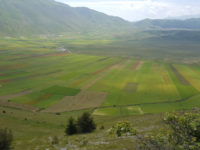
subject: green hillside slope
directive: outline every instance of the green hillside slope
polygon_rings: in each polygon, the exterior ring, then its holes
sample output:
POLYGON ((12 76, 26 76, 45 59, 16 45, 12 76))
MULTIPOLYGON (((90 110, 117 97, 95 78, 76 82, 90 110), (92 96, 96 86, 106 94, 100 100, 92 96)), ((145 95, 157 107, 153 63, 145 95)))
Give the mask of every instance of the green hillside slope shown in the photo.
POLYGON ((142 28, 155 28, 172 29, 188 29, 199 30, 200 28, 200 18, 193 18, 195 19, 179 20, 162 19, 154 19, 156 20, 151 19, 147 19, 134 23, 133 22, 134 26, 142 28))
POLYGON ((86 8, 73 8, 67 5, 50 0, 0 0, 0 33, 4 35, 21 35, 44 34, 50 34, 68 32, 85 32, 97 30, 101 31, 110 30, 119 30, 127 28, 131 26, 131 24, 117 17, 112 17, 96 11, 86 8))

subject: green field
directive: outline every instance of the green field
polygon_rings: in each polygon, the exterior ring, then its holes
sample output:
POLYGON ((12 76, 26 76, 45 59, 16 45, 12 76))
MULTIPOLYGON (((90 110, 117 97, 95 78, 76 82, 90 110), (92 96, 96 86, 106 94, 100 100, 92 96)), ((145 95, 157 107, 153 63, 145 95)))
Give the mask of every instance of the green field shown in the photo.
MULTIPOLYGON (((153 59, 152 55, 157 52, 151 50, 148 60, 146 57, 142 58, 137 56, 137 49, 131 52, 130 43, 125 46, 123 53, 113 43, 111 40, 100 40, 88 41, 80 38, 81 39, 34 39, 30 40, 24 39, 4 38, 0 39, 0 128, 8 128, 12 130, 14 134, 14 139, 13 146, 16 150, 27 149, 49 150, 60 149, 66 147, 71 150, 76 149, 105 149, 113 150, 126 148, 132 150, 135 143, 131 136, 123 139, 109 136, 107 130, 117 122, 123 120, 129 120, 135 128, 139 130, 140 134, 154 132, 162 127, 162 113, 185 110, 190 110, 200 106, 200 67, 199 62, 195 59, 188 60, 184 59, 181 62, 179 57, 168 59, 153 59), (71 116, 77 117, 84 111, 91 112, 97 124, 97 129, 93 134, 70 136, 64 136, 64 131, 67 119, 71 116), (55 136, 59 137, 59 144, 53 147, 50 140, 55 136), (61 51, 62 47, 66 47, 66 51, 61 51), (102 125, 106 128, 103 130, 99 129, 102 125), (115 46, 117 48, 114 54, 115 46)), ((179 55, 179 50, 173 52, 179 55)), ((145 44, 142 48, 147 49, 145 44)), ((159 54, 154 56, 159 58, 159 54)), ((167 53, 172 53, 168 50, 167 53)))
POLYGON ((59 50, 57 42, 47 41, 43 46, 38 40, 18 40, 14 39, 2 40, 1 48, 0 79, 0 98, 4 101, 4 105, 8 107, 14 107, 27 110, 30 106, 30 111, 34 110, 48 112, 65 112, 82 109, 94 109, 94 114, 103 115, 109 115, 113 116, 150 113, 154 112, 173 111, 181 109, 188 109, 199 106, 198 98, 200 87, 198 83, 200 83, 200 67, 196 62, 195 64, 179 63, 171 61, 152 60, 138 59, 130 57, 99 55, 90 55, 71 52, 68 48, 65 52, 59 50), (57 108, 62 107, 62 111, 57 108), (72 105, 70 109, 68 107, 72 105))

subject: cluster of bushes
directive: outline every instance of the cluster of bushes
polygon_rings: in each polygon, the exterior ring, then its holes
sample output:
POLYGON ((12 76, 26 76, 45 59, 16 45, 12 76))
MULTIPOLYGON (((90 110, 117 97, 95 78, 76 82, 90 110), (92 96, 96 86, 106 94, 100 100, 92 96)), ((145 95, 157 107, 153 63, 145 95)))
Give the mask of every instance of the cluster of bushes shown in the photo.
POLYGON ((76 120, 72 117, 69 118, 66 129, 65 131, 66 135, 71 135, 79 133, 89 133, 95 130, 96 129, 96 125, 90 113, 84 112, 86 113, 84 113, 76 120))
POLYGON ((149 135, 140 139, 140 149, 147 150, 151 149, 160 150, 171 150, 169 149, 178 150, 199 150, 200 148, 200 114, 196 112, 192 113, 177 113, 167 114, 165 118, 164 117, 164 121, 167 126, 167 128, 163 131, 161 131, 154 135, 149 135))
POLYGON ((109 131, 110 134, 112 135, 116 135, 118 137, 123 136, 127 136, 136 135, 136 130, 132 128, 131 124, 129 123, 131 122, 125 121, 124 122, 120 122, 113 126, 109 131))

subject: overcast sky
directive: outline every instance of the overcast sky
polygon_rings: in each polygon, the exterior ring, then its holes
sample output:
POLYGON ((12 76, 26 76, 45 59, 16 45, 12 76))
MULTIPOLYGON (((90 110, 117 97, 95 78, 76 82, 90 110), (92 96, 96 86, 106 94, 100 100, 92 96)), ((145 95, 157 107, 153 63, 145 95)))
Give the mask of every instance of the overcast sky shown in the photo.
POLYGON ((109 15, 118 16, 127 20, 132 21, 136 21, 148 18, 154 19, 167 18, 172 18, 182 16, 200 16, 200 0, 55 0, 71 5, 69 6, 78 7, 82 6, 97 10, 98 11, 103 12, 109 15))

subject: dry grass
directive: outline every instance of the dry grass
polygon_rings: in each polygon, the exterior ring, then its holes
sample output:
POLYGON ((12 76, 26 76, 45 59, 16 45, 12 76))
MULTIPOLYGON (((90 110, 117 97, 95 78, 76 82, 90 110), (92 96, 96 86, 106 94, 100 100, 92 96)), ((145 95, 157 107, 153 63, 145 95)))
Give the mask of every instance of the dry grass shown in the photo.
POLYGON ((45 112, 64 112, 68 111, 84 109, 97 107, 101 106, 105 99, 107 95, 107 94, 103 92, 90 91, 82 90, 78 95, 74 96, 67 96, 63 98, 63 99, 54 105, 42 111, 45 112))

